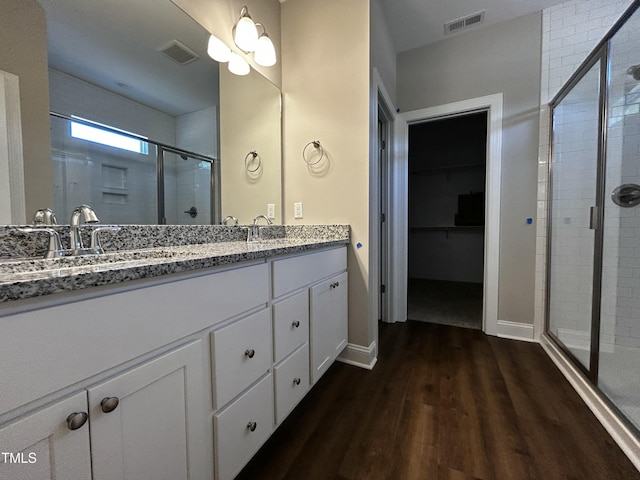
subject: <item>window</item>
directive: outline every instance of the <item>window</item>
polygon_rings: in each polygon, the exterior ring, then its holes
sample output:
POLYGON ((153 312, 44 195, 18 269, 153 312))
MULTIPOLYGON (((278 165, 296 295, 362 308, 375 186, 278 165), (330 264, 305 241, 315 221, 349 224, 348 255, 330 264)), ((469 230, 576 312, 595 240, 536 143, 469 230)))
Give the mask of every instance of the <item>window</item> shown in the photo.
POLYGON ((118 133, 117 129, 110 127, 97 124, 94 126, 82 123, 71 121, 71 135, 72 137, 120 149, 142 154, 148 155, 148 143, 138 138, 131 137, 129 132, 121 131, 123 133, 118 133))

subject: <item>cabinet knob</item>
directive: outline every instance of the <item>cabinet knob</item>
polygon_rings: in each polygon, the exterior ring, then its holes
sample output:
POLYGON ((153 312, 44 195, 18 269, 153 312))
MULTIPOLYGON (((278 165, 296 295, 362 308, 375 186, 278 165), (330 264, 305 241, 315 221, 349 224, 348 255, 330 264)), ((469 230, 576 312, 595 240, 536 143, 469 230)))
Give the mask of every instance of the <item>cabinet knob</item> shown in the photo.
POLYGON ((119 400, 118 397, 105 397, 100 403, 102 411, 105 413, 109 413, 115 410, 119 404, 119 400))
POLYGON ((292 326, 296 328, 298 328, 300 326, 300 322, 296 320, 297 321, 292 322, 292 326))
POLYGON ((299 378, 294 378, 293 383, 296 385, 300 385, 301 381, 301 379, 299 378))
POLYGON ((82 427, 86 423, 88 418, 88 414, 84 412, 74 412, 67 417, 66 421, 69 429, 72 430, 76 430, 82 427))
POLYGON ((247 349, 245 352, 245 356, 249 358, 253 358, 255 354, 255 350, 253 349, 247 349))
POLYGON ((257 423, 252 421, 247 424, 247 429, 251 431, 251 432, 255 431, 257 427, 257 423))

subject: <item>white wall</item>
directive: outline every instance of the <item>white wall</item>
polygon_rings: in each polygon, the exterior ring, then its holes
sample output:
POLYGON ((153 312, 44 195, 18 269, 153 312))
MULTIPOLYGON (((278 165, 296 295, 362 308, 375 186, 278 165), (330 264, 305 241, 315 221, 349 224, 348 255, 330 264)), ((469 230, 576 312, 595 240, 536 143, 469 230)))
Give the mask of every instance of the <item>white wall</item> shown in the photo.
POLYGON ((284 221, 288 224, 343 223, 351 225, 351 241, 348 252, 349 286, 349 342, 368 347, 375 338, 377 319, 370 319, 368 282, 369 260, 369 108, 370 70, 369 0, 344 1, 336 0, 295 0, 282 3, 282 88, 284 101, 283 148, 284 221), (307 166, 302 157, 303 147, 312 140, 319 140, 325 151, 325 159, 313 167, 307 166), (304 218, 298 221, 293 215, 293 202, 303 202, 304 218))
POLYGON ((396 101, 397 77, 396 72, 396 51, 380 4, 381 0, 371 0, 370 4, 371 12, 371 48, 370 55, 371 69, 376 68, 388 93, 391 98, 391 100, 395 105, 396 101))
POLYGON ((535 216, 536 198, 536 160, 538 155, 541 13, 529 15, 496 25, 473 31, 427 46, 401 53, 398 57, 398 107, 405 112, 503 92, 504 97, 502 163, 502 204, 500 226, 500 254, 498 319, 523 323, 534 323, 535 225, 527 225, 526 218, 535 216))

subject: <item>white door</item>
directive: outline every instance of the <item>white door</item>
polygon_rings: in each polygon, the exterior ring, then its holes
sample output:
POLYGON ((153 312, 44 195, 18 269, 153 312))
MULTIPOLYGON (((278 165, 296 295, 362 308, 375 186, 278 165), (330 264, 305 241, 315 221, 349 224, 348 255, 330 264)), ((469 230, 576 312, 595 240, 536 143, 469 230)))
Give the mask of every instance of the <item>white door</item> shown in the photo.
POLYGON ((89 439, 89 426, 87 422, 87 393, 83 391, 71 397, 42 409, 0 429, 0 479, 15 480, 87 480, 91 478, 90 446, 89 439))
POLYGON ((212 460, 207 461, 206 452, 199 454, 213 435, 211 428, 207 433, 206 411, 204 404, 206 379, 203 374, 202 342, 198 340, 122 374, 89 390, 89 402, 91 419, 91 437, 94 480, 193 480, 211 477, 212 460))

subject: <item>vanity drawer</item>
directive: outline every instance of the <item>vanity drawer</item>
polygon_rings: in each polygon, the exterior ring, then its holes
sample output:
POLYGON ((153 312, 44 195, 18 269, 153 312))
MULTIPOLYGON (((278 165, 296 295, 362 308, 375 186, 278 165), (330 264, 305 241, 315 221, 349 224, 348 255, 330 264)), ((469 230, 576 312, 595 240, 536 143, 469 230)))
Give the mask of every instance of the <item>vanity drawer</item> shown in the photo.
POLYGON ((212 332, 211 337, 213 383, 214 399, 214 409, 221 408, 252 383, 269 371, 272 364, 271 320, 270 309, 265 309, 212 332))
POLYGON ((239 398, 222 411, 214 415, 215 442, 216 460, 216 480, 230 480, 238 473, 272 433, 273 429, 273 376, 269 374, 239 398))
POLYGON ((274 378, 276 397, 275 404, 276 420, 276 424, 282 422, 290 412, 299 402, 307 392, 309 388, 309 349, 308 344, 306 344, 282 363, 274 368, 274 378))
POLYGON ((274 357, 274 363, 279 362, 299 346, 309 341, 309 295, 307 289, 293 296, 279 302, 273 304, 274 357))
POLYGON ((276 298, 282 295, 302 287, 310 285, 324 278, 343 271, 347 269, 347 255, 346 246, 313 253, 296 256, 274 261, 272 277, 273 279, 273 297, 276 298))

